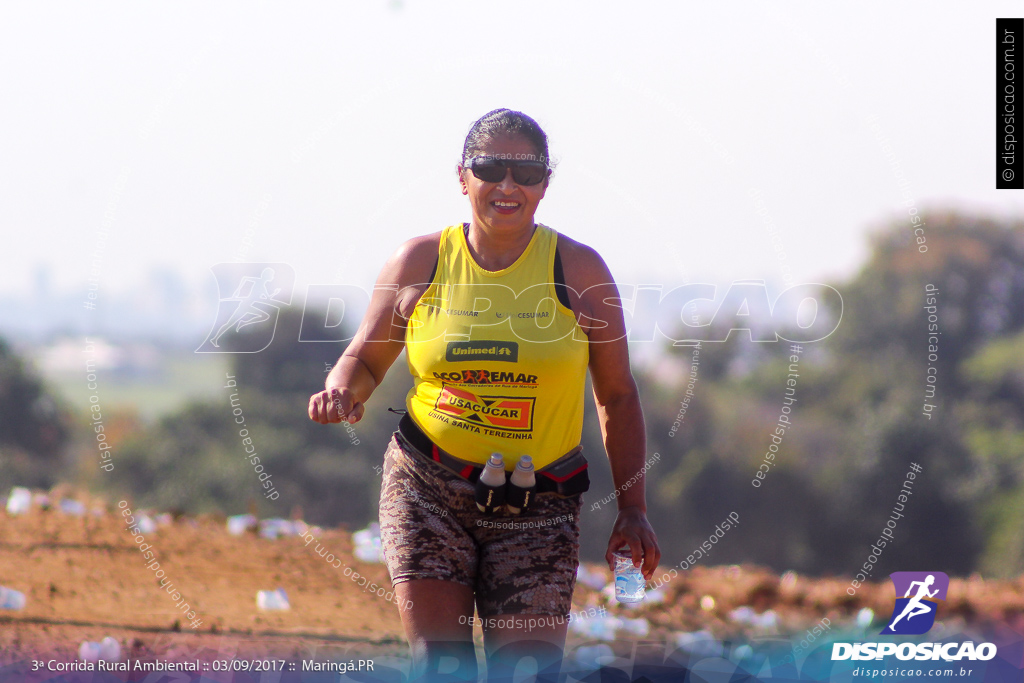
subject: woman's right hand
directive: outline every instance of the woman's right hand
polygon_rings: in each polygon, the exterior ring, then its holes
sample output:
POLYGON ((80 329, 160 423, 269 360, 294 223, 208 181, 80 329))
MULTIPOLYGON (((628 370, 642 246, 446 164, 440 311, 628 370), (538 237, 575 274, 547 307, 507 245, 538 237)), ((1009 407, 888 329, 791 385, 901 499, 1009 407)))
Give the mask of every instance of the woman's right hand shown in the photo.
POLYGON ((336 423, 346 420, 351 424, 358 422, 364 414, 364 408, 362 403, 356 401, 354 396, 346 387, 336 388, 326 389, 311 396, 308 411, 310 419, 321 424, 336 423))

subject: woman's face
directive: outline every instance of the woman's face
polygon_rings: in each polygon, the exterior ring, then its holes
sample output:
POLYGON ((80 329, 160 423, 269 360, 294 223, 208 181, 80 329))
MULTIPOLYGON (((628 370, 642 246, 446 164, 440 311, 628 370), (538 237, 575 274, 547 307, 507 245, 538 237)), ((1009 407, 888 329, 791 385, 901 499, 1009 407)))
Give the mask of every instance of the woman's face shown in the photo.
MULTIPOLYGON (((475 220, 485 226, 496 229, 529 228, 533 226, 535 212, 540 201, 544 196, 548 183, 548 178, 538 184, 530 186, 516 184, 510 171, 506 170, 505 176, 501 182, 489 183, 476 178, 472 171, 459 165, 458 169, 463 193, 469 197, 475 220)), ((472 157, 488 156, 500 159, 521 160, 540 160, 537 150, 526 137, 519 135, 492 137, 482 148, 473 152, 472 157)))

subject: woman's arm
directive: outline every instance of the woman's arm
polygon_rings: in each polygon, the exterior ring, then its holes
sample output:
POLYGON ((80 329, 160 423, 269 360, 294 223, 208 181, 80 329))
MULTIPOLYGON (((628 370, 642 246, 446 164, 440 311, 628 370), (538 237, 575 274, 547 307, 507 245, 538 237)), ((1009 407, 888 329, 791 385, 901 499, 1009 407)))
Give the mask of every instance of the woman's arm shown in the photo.
POLYGON ((606 551, 606 559, 613 568, 613 553, 625 544, 631 548, 635 566, 641 566, 645 578, 651 578, 661 557, 655 534, 646 517, 644 467, 646 455, 645 426, 637 388, 630 369, 625 324, 621 307, 610 303, 618 299, 618 290, 603 259, 591 248, 560 236, 558 244, 567 246, 565 253, 566 284, 576 291, 569 294, 589 340, 589 363, 596 406, 605 447, 610 463, 619 511, 606 551))
POLYGON ((437 259, 440 232, 406 241, 386 263, 378 278, 366 313, 355 336, 327 377, 324 390, 311 395, 308 410, 309 418, 322 424, 346 420, 356 423, 364 413, 363 403, 370 397, 404 347, 406 323, 420 297, 429 285, 430 274, 437 259))

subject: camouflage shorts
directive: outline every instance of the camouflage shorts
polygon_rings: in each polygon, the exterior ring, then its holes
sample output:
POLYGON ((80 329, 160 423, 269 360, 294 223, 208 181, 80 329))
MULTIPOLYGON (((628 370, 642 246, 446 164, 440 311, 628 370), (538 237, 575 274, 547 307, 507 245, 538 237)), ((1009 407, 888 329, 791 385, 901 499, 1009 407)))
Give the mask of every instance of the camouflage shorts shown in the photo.
POLYGON ((474 500, 474 485, 416 451, 398 432, 394 434, 385 455, 380 504, 381 537, 385 558, 393 584, 416 579, 441 579, 473 587, 480 617, 515 614, 566 615, 570 610, 578 563, 579 539, 578 519, 582 503, 582 494, 563 498, 554 492, 537 494, 531 507, 518 516, 506 512, 487 514, 479 512, 474 500))

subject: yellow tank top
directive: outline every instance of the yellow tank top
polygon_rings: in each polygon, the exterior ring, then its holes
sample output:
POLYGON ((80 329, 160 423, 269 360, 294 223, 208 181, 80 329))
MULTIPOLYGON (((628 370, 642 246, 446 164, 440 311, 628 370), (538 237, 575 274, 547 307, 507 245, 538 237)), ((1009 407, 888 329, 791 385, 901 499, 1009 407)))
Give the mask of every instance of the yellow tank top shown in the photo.
POLYGON ((436 275, 409 318, 406 334, 407 359, 415 384, 406 397, 408 413, 424 433, 443 450, 468 461, 484 464, 493 451, 503 454, 506 469, 512 470, 522 455, 529 454, 538 470, 575 448, 581 440, 585 378, 589 357, 587 338, 571 311, 558 300, 553 277, 557 232, 538 223, 524 253, 511 266, 499 271, 485 271, 471 257, 462 224, 444 228, 440 241, 436 275))

